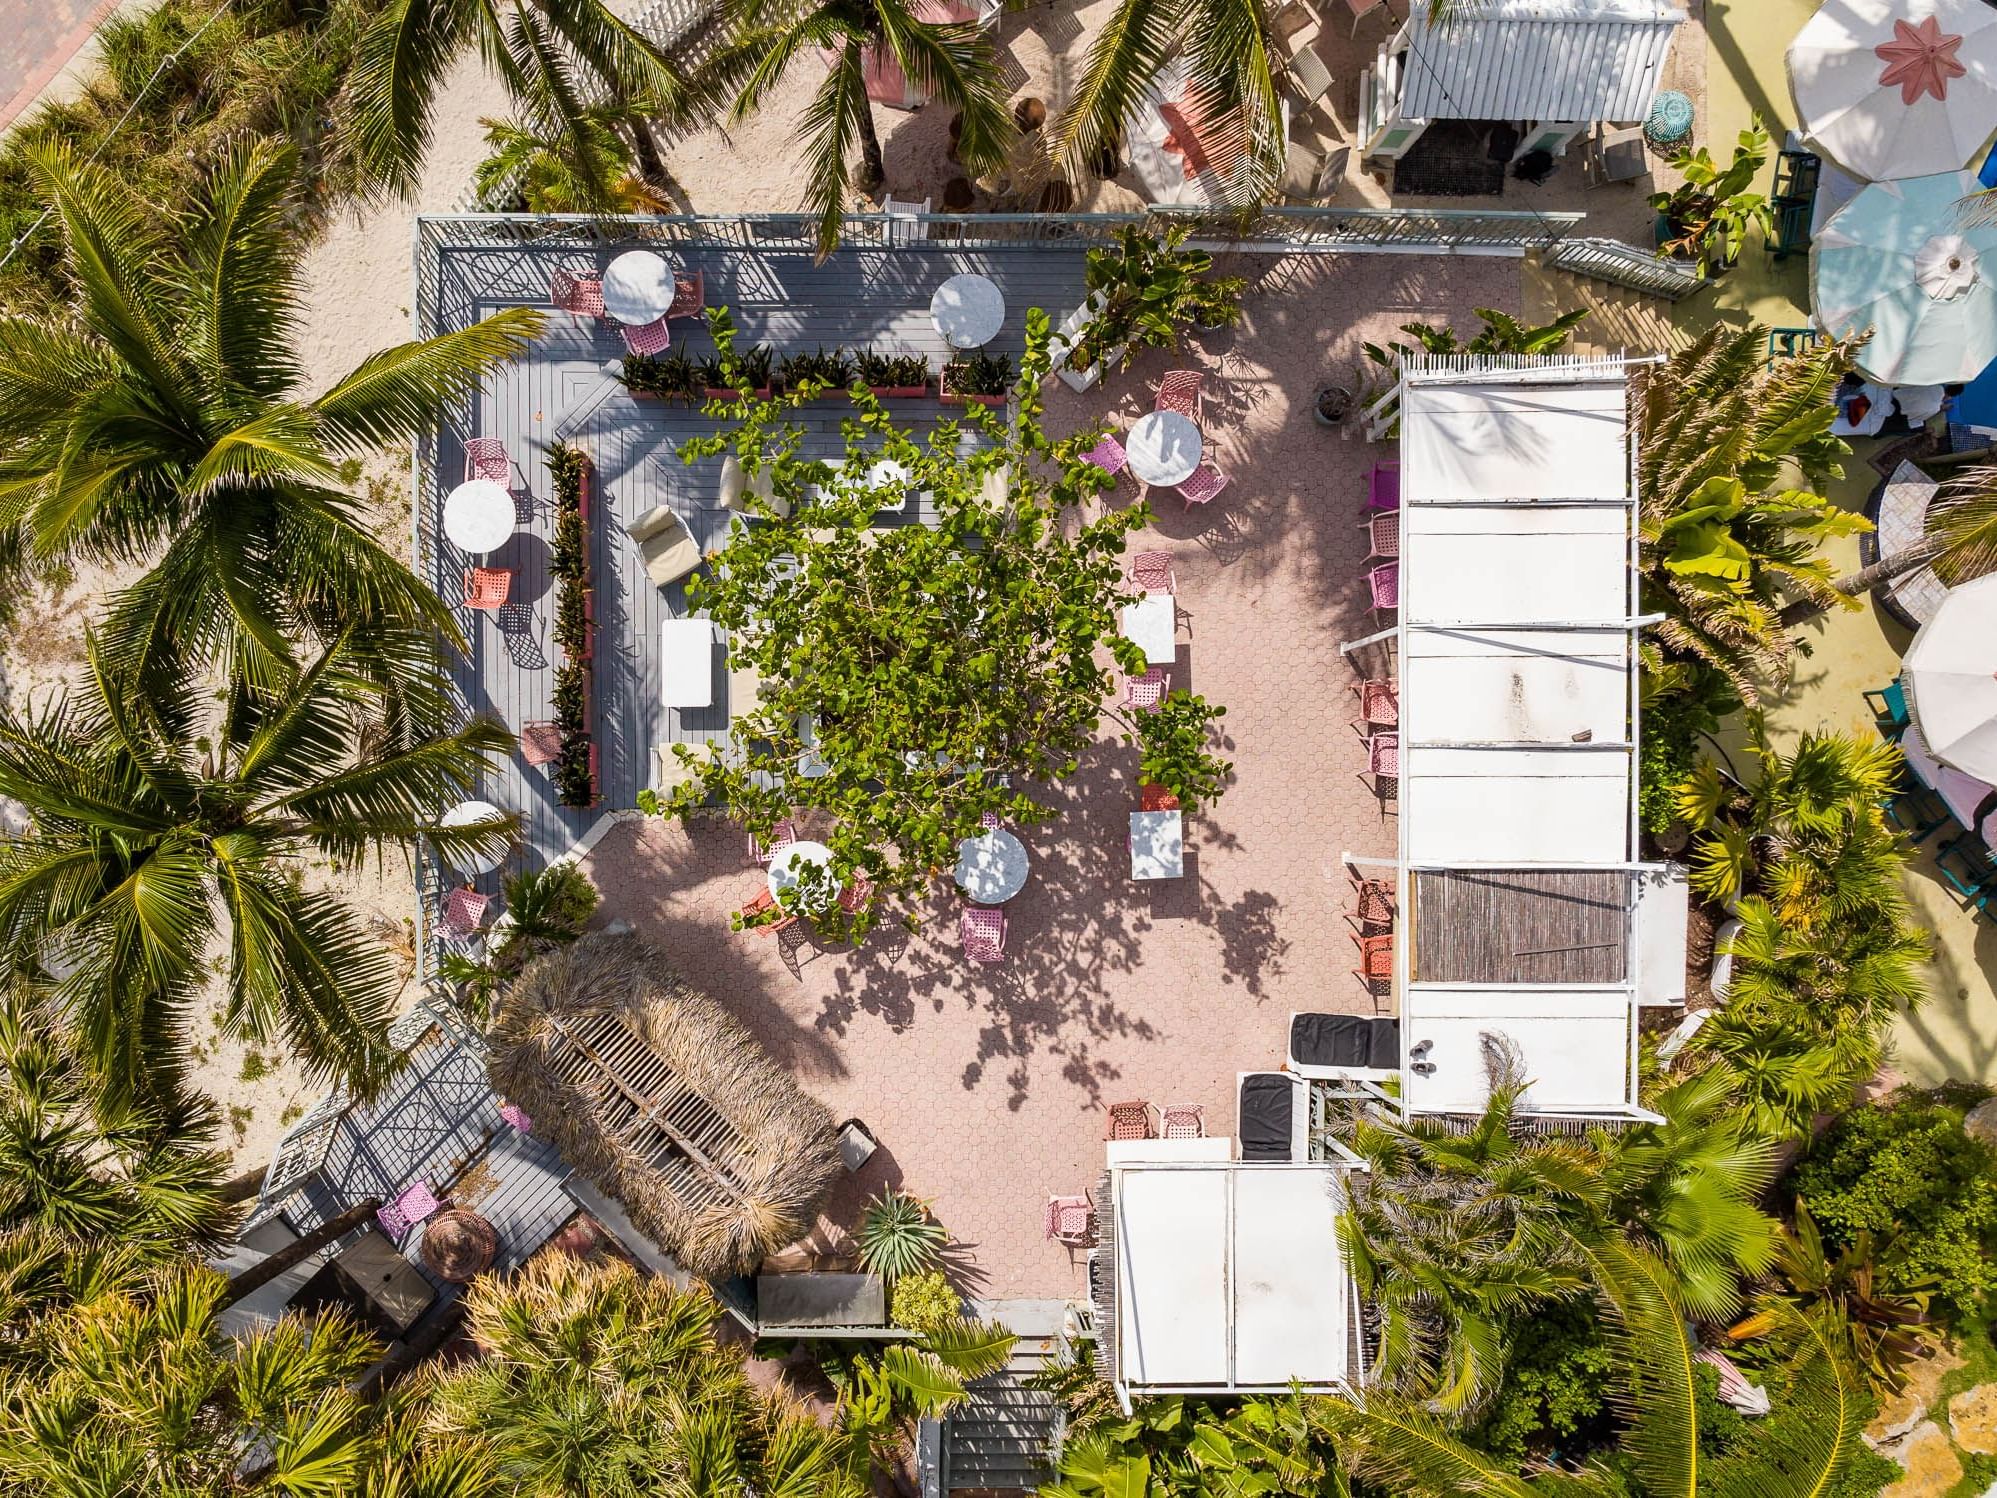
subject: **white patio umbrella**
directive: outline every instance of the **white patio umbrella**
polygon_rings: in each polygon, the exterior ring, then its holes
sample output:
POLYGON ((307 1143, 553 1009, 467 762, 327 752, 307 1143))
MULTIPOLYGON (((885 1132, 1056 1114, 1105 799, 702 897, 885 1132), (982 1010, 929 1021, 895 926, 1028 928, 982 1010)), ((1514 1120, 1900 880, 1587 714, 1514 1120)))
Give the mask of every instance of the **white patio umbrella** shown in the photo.
POLYGON ((1798 33, 1785 58, 1802 132, 1849 173, 1875 182, 1962 169, 1989 138, 1997 120, 1997 10, 1983 0, 1828 0, 1798 33))
POLYGON ((1982 781, 1997 782, 1997 573, 1953 588, 1932 619, 1919 630, 1904 657, 1902 680, 1918 733, 1936 759, 1982 781))
POLYGON ((1823 225, 1810 249, 1813 306, 1818 326, 1836 338, 1872 330, 1872 339, 1857 355, 1862 373, 1886 385, 1938 385, 1972 379, 1997 356, 1997 225, 1964 226, 1957 205, 1976 185, 1976 178, 1963 171, 1878 183, 1865 187, 1823 225))

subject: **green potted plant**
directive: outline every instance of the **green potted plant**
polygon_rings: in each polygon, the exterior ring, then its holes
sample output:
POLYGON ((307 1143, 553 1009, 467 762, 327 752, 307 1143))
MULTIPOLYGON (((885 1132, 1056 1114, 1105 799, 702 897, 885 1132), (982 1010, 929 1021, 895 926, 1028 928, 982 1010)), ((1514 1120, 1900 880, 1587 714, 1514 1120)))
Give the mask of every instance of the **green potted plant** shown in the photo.
POLYGON ((1737 261, 1751 227, 1759 227, 1765 237, 1775 232, 1772 208, 1766 195, 1749 191, 1767 161, 1770 145, 1768 133, 1758 123, 1740 133, 1731 162, 1722 169, 1705 147, 1680 153, 1671 164, 1685 179, 1677 188, 1653 194, 1649 202, 1656 211, 1657 246, 1663 255, 1692 262, 1702 277, 1719 276, 1737 261))
POLYGON ((696 403, 702 398, 701 368, 683 353, 675 351, 664 355, 645 355, 627 354, 623 362, 621 379, 634 395, 643 398, 674 400, 696 403))
MULTIPOLYGON (((771 395, 775 358, 774 351, 769 345, 758 345, 736 354, 738 377, 754 397, 767 400, 771 395)), ((734 400, 740 392, 729 383, 718 354, 702 360, 698 367, 703 396, 707 399, 734 400)))
POLYGON ((800 352, 786 355, 780 361, 777 370, 777 382, 787 391, 796 391, 809 382, 822 386, 816 393, 816 397, 843 394, 854 378, 854 362, 843 349, 835 348, 829 351, 821 347, 809 353, 800 352))
POLYGON ((1012 362, 1009 356, 978 351, 956 356, 944 366, 941 374, 939 398, 944 405, 961 405, 973 403, 1001 408, 1006 402, 1014 379, 1012 362))
POLYGON ((886 355, 860 350, 853 355, 857 378, 878 398, 914 398, 927 394, 931 371, 925 356, 910 354, 886 355))
POLYGON ((1243 278, 1211 276, 1212 258, 1208 252, 1183 248, 1189 229, 1177 225, 1160 237, 1134 227, 1121 230, 1116 247, 1090 249, 1084 274, 1090 297, 1064 321, 1049 347, 1062 379, 1077 391, 1093 387, 1107 367, 1121 367, 1134 349, 1175 346, 1188 323, 1216 329, 1239 320, 1243 278))

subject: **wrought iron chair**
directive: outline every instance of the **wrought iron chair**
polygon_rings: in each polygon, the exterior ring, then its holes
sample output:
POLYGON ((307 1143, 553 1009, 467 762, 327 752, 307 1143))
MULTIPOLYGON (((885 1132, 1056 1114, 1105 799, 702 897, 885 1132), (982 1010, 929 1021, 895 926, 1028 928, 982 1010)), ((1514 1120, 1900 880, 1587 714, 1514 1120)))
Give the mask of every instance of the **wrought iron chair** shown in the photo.
POLYGON ((560 267, 551 276, 550 302, 557 309, 579 315, 599 318, 605 315, 602 293, 602 281, 598 278, 582 276, 560 267))
POLYGON ((666 317, 660 317, 652 322, 638 325, 623 325, 620 330, 623 341, 629 352, 636 355, 655 355, 666 351, 670 346, 671 339, 666 317))
POLYGON ((465 576, 464 602, 470 607, 483 610, 496 610, 507 601, 514 572, 509 569, 475 567, 468 570, 465 576))
POLYGON ((1130 1100, 1107 1105, 1105 1140, 1138 1140, 1158 1137, 1151 1105, 1144 1100, 1130 1100))
POLYGON ((964 910, 960 919, 960 939, 965 957, 971 961, 988 964, 1005 961, 1006 920, 1004 912, 996 907, 974 906, 964 910))
POLYGON ((512 467, 510 456, 503 440, 495 437, 478 437, 467 440, 464 445, 466 480, 483 479, 505 486, 510 482, 512 467))
POLYGON ((1202 1105, 1181 1103, 1168 1104, 1161 1106, 1161 1128, 1160 1137, 1167 1139, 1200 1138, 1205 1137, 1202 1105))
POLYGON ((1169 689, 1169 669, 1164 667, 1150 667, 1144 673, 1126 677, 1124 706, 1154 711, 1162 702, 1169 689))
POLYGON ((1047 1239, 1072 1247, 1085 1247, 1093 1244, 1097 1232, 1094 1207, 1088 1196, 1073 1196, 1053 1196, 1048 1199, 1044 1222, 1044 1234, 1047 1239))
POLYGON ((1162 551, 1146 551, 1131 555, 1126 561, 1126 576, 1132 586, 1148 592, 1176 593, 1176 583, 1169 553, 1162 551))
POLYGON ((1127 453, 1120 441, 1113 434, 1105 434, 1101 439, 1085 456, 1085 460, 1112 476, 1120 475, 1127 463, 1127 453))
POLYGON ((1199 424, 1202 412, 1202 393, 1205 376, 1202 371, 1168 371, 1161 379, 1155 395, 1154 410, 1176 412, 1199 424))
POLYGON ((1187 506, 1209 503, 1231 483, 1231 479, 1211 464, 1203 461, 1196 468, 1193 474, 1178 486, 1181 498, 1187 506))

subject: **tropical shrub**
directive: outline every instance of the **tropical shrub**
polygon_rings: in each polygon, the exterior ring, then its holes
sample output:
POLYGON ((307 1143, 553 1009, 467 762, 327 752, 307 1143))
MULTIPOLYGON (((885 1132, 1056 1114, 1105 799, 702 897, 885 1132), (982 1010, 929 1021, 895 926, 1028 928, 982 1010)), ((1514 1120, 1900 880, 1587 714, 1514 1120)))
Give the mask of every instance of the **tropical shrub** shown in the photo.
POLYGON ((1088 292, 1103 299, 1069 348, 1066 363, 1076 370, 1092 368, 1117 349, 1124 351, 1119 367, 1140 349, 1176 347, 1189 323, 1231 324, 1241 317, 1240 298, 1247 284, 1242 277, 1211 277, 1212 257, 1207 251, 1183 248, 1190 231, 1184 226, 1173 226, 1162 237, 1133 226, 1120 230, 1115 248, 1091 248, 1086 257, 1085 282, 1088 292))
POLYGON ((1416 340, 1413 345, 1395 341, 1383 347, 1366 341, 1361 348, 1378 373, 1370 377, 1361 398, 1386 436, 1397 435, 1399 419, 1397 386, 1402 357, 1419 352, 1435 355, 1541 355, 1555 353, 1570 341, 1573 328, 1587 317, 1587 309, 1574 309, 1561 314, 1545 326, 1533 327, 1498 309, 1473 309, 1482 324, 1478 332, 1465 343, 1450 326, 1415 322, 1400 325, 1400 330, 1416 340), (1380 402, 1390 390, 1395 392, 1391 401, 1380 402))
POLYGON ((729 350, 726 356, 719 353, 704 358, 698 365, 702 389, 721 390, 769 391, 773 385, 776 355, 769 345, 758 345, 742 351, 729 350))
POLYGON ((1894 1251, 1876 1261, 1880 1287, 1898 1294, 1932 1293, 1937 1309, 1956 1321, 1986 1316, 1997 1284, 1997 1151, 1963 1132, 1963 1097, 1946 1093, 1905 1098, 1889 1105, 1855 1109, 1840 1116, 1812 1146, 1789 1179, 1789 1189, 1805 1202, 1826 1243, 1834 1249, 1852 1248, 1863 1234, 1880 1243, 1891 1241, 1894 1251))
POLYGON ((683 352, 675 350, 662 355, 627 354, 623 360, 620 378, 627 388, 635 393, 682 401, 689 405, 699 405, 704 398, 708 372, 702 363, 693 360, 683 352))
POLYGON ((856 351, 853 357, 856 376, 860 382, 870 387, 911 389, 926 386, 933 377, 927 357, 914 354, 887 355, 866 351, 856 351))
POLYGON ((1336 1455, 1328 1438, 1313 1424, 1311 1399, 1295 1394, 1235 1401, 1167 1396, 1137 1400, 1130 1416, 1098 1420, 1077 1434, 1073 1426, 1062 1448, 1058 1481, 1039 1489, 1044 1498, 1180 1498, 1202 1498, 1218 1494, 1310 1494, 1336 1490, 1326 1486, 1339 1480, 1336 1455))
POLYGON ((838 394, 854 380, 854 360, 845 350, 837 348, 827 351, 822 346, 810 352, 801 351, 783 356, 778 365, 776 379, 786 391, 800 391, 808 384, 817 387, 824 393, 838 394))
POLYGON ((962 1299, 941 1271, 932 1269, 903 1275, 893 1283, 891 1298, 890 1319, 894 1325, 924 1333, 961 1319, 964 1314, 962 1299))
POLYGON ((575 863, 559 862, 540 869, 524 868, 507 874, 503 881, 505 919, 487 935, 483 959, 461 950, 445 950, 439 965, 439 976, 454 986, 473 1015, 483 1022, 497 989, 517 975, 534 955, 578 940, 601 899, 595 886, 575 863))
POLYGON ((1531 1314, 1530 1334, 1518 1337, 1497 1393, 1476 1423, 1464 1432, 1467 1443, 1516 1468, 1532 1460, 1571 1459, 1611 1440, 1616 1424, 1610 1401, 1614 1386, 1615 1356, 1591 1302, 1572 1298, 1543 1306, 1531 1314))
POLYGON ((857 1255, 864 1270, 879 1275, 892 1286, 905 1277, 932 1271, 949 1239, 948 1231, 932 1216, 927 1202, 890 1186, 879 1193, 864 1210, 856 1238, 857 1255))
POLYGON ((1662 221, 1659 252, 1695 261, 1701 276, 1711 276, 1734 264, 1743 250, 1749 228, 1759 228, 1765 237, 1774 233, 1773 211, 1767 196, 1749 191, 1769 157, 1770 136, 1758 122, 1739 134, 1732 159, 1725 168, 1718 166, 1707 147, 1681 151, 1670 164, 1684 179, 1678 187, 1652 195, 1651 205, 1662 221))
POLYGON ((591 561, 585 495, 590 479, 590 464, 585 452, 561 441, 551 446, 547 460, 553 482, 556 516, 549 568, 556 585, 553 635, 564 656, 555 673, 553 700, 561 749, 551 773, 563 806, 584 807, 595 804, 598 789, 590 752, 593 728, 588 716, 590 674, 593 669, 593 620, 590 609, 591 561))
POLYGON ((947 394, 997 397, 1005 395, 1012 387, 1014 377, 1011 356, 978 351, 953 357, 944 365, 941 376, 943 392, 947 394))

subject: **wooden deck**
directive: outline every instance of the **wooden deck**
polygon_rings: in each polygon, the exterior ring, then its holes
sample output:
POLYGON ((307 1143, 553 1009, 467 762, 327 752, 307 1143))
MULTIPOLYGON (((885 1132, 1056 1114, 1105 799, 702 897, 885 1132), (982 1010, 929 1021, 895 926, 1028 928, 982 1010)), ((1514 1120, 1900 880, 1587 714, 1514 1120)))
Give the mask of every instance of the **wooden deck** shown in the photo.
POLYGON ((1474 983, 1621 984, 1626 979, 1628 876, 1622 872, 1543 871, 1417 872, 1414 887, 1414 979, 1419 982, 1474 983))
MULTIPOLYGON (((548 774, 515 754, 480 789, 485 799, 523 814, 523 839, 536 865, 558 855, 605 809, 632 807, 653 774, 655 745, 725 736, 730 717, 723 647, 716 644, 714 704, 702 710, 661 707, 657 654, 660 621, 687 612, 683 585, 660 590, 647 580, 624 525, 661 503, 676 508, 704 550, 724 544, 729 516, 718 504, 719 457, 684 466, 677 457, 678 444, 714 428, 698 411, 632 397, 616 378, 624 351, 613 325, 556 312, 531 350, 490 381, 463 436, 499 436, 513 459, 518 528, 505 546, 483 558, 466 557, 441 538, 440 499, 463 475, 462 448, 455 434, 438 443, 435 481, 424 485, 434 584, 447 600, 461 598, 463 571, 474 563, 514 570, 511 603, 499 612, 460 611, 471 652, 454 674, 470 706, 511 728, 553 717, 552 587, 548 573, 552 495, 545 455, 556 439, 584 447, 596 466, 599 499, 591 519, 598 634, 593 696, 602 806, 586 811, 560 807, 548 774)), ((939 367, 948 353, 927 312, 933 287, 950 275, 972 270, 992 278, 1007 299, 1006 325, 987 350, 1020 356, 1028 307, 1041 306, 1056 320, 1083 299, 1084 252, 1079 245, 961 252, 920 246, 843 249, 822 266, 795 250, 689 249, 676 253, 683 268, 704 273, 707 304, 732 310, 743 347, 768 342, 779 354, 834 346, 922 354, 939 367)), ((442 250, 440 303, 467 319, 510 306, 545 306, 549 277, 557 266, 593 269, 624 247, 520 246, 442 250)), ((801 414, 806 456, 843 453, 840 421, 852 408, 842 397, 821 400, 801 414)), ((903 424, 921 438, 956 411, 932 398, 892 403, 903 424)), ((696 358, 712 350, 700 320, 674 321, 673 338, 696 358)), ((915 506, 884 524, 920 521, 915 506)))

